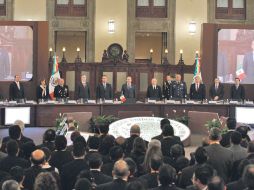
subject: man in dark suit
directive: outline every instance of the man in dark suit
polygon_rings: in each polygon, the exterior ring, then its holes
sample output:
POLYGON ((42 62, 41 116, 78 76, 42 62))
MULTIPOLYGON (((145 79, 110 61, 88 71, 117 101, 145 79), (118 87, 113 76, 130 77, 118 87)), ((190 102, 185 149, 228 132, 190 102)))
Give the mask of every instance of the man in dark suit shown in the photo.
POLYGON ((77 87, 77 98, 80 99, 90 99, 90 88, 88 83, 86 79, 86 75, 81 75, 81 83, 80 81, 77 87))
POLYGON ((206 97, 206 89, 204 84, 200 82, 202 81, 201 80, 200 76, 195 76, 194 81, 195 82, 191 85, 190 90, 190 99, 195 100, 204 100, 206 97))
POLYGON ((7 172, 9 172, 11 168, 15 166, 19 166, 23 168, 27 168, 30 167, 30 163, 26 160, 18 157, 19 149, 18 143, 14 140, 10 140, 7 144, 7 152, 8 156, 4 158, 0 161, 0 170, 7 172))
POLYGON ((254 41, 252 41, 251 44, 252 51, 244 55, 243 63, 243 67, 244 73, 246 77, 243 81, 246 83, 251 84, 253 84, 254 82, 254 41))
POLYGON ((228 182, 230 178, 231 174, 232 167, 233 163, 233 152, 225 148, 220 145, 221 135, 221 131, 217 128, 212 128, 210 131, 209 135, 210 145, 206 147, 205 148, 207 152, 208 156, 208 164, 210 164, 217 172, 219 176, 223 178, 225 182, 228 182))
POLYGON ((131 99, 135 99, 136 97, 136 90, 135 85, 132 84, 132 80, 131 76, 128 76, 126 80, 126 83, 122 85, 121 94, 127 99, 125 100, 131 99))
POLYGON ((211 100, 218 101, 218 100, 222 100, 224 95, 224 88, 222 84, 220 82, 219 78, 215 78, 214 83, 210 88, 210 92, 209 90, 211 100))
POLYGON ((153 139, 155 139, 161 141, 163 140, 163 131, 164 125, 168 124, 169 126, 170 124, 170 120, 166 118, 165 118, 161 120, 160 123, 160 128, 162 132, 161 134, 152 138, 153 139))
POLYGON ((56 99, 56 100, 68 98, 69 96, 69 92, 67 84, 66 86, 65 83, 64 78, 63 80, 62 78, 58 80, 58 84, 55 88, 54 91, 54 95, 56 99))
POLYGON ((107 81, 108 79, 106 75, 103 75, 102 78, 102 82, 99 84, 98 84, 96 92, 96 97, 97 99, 108 100, 112 100, 113 98, 113 92, 111 84, 110 85, 107 81))
POLYGON ((231 99, 236 100, 244 100, 245 98, 245 91, 244 87, 240 84, 240 78, 235 78, 235 84, 231 86, 231 99))
POLYGON ((114 179, 112 182, 107 183, 97 186, 97 190, 123 190, 127 186, 128 182, 127 182, 129 174, 130 174, 129 169, 127 163, 123 160, 118 160, 114 165, 114 167, 112 172, 114 179))
POLYGON ((177 99, 183 99, 187 97, 187 87, 185 82, 181 80, 181 74, 176 74, 175 77, 175 82, 172 83, 172 98, 177 99))
POLYGON ((164 81, 163 86, 163 97, 168 100, 172 98, 172 79, 170 75, 171 74, 167 74, 166 79, 166 81, 164 81))
POLYGON ((86 163, 84 159, 85 157, 85 150, 86 142, 83 136, 79 136, 74 140, 73 147, 73 154, 74 160, 65 164, 62 168, 61 177, 61 181, 63 189, 64 190, 72 190, 74 187, 78 174, 83 170, 88 169, 88 165, 86 163))
POLYGON ((154 77, 151 81, 151 85, 149 85, 147 89, 147 93, 146 97, 153 100, 161 100, 162 96, 162 94, 161 87, 157 85, 157 79, 155 78, 154 77))
POLYGON ((25 97, 24 93, 24 89, 23 85, 20 81, 21 79, 19 75, 15 75, 14 78, 14 82, 11 83, 9 87, 9 99, 12 100, 24 99, 25 97))
POLYGON ((151 157, 150 171, 149 173, 141 176, 139 178, 145 185, 147 189, 149 189, 154 188, 158 186, 158 178, 159 168, 162 166, 163 162, 162 158, 161 157, 157 155, 153 155, 152 159, 151 157))
POLYGON ((33 190, 34 183, 36 178, 38 174, 42 172, 46 172, 46 170, 42 169, 42 166, 45 161, 45 155, 43 151, 39 149, 36 150, 31 153, 31 158, 32 166, 26 170, 25 171, 25 178, 23 184, 24 188, 29 190, 33 190))

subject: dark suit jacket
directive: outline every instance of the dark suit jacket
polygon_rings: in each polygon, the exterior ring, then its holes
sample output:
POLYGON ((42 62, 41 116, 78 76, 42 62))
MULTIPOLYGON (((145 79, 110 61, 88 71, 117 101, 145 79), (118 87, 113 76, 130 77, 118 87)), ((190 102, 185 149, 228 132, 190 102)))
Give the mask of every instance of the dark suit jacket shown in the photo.
POLYGON ((246 76, 246 79, 245 77, 244 82, 249 83, 253 83, 254 81, 254 65, 253 56, 253 52, 251 52, 247 53, 244 57, 243 62, 243 69, 246 76))
POLYGON ((126 187, 128 183, 125 181, 121 179, 116 179, 111 182, 107 183, 97 186, 97 188, 95 189, 100 190, 124 190, 126 187))
POLYGON ((113 91, 111 85, 112 84, 107 83, 106 86, 105 90, 103 84, 100 83, 97 87, 96 94, 96 98, 99 99, 101 99, 99 98, 109 100, 113 99, 113 91))
POLYGON ((84 159, 76 159, 72 161, 68 163, 67 163, 62 167, 61 176, 61 182, 63 190, 72 190, 74 187, 76 180, 77 177, 79 173, 83 170, 88 169, 88 167, 84 159))
POLYGON ((59 85, 55 87, 54 91, 54 95, 56 99, 62 98, 66 98, 69 97, 69 90, 67 85, 61 86, 59 85))
POLYGON ((0 162, 0 170, 7 172, 9 172, 10 169, 15 166, 19 166, 23 168, 26 168, 30 167, 30 163, 26 160, 15 156, 10 156, 8 155, 7 157, 3 158, 0 162))
POLYGON ((244 100, 245 98, 245 90, 243 86, 242 85, 238 85, 240 86, 236 89, 235 85, 234 85, 232 86, 231 87, 231 99, 236 100, 244 100))
POLYGON ((35 179, 39 173, 44 172, 45 172, 47 171, 43 169, 39 166, 33 166, 29 168, 25 171, 25 178, 23 184, 23 186, 26 188, 24 189, 33 190, 33 186, 34 186, 35 179))
POLYGON ((135 85, 131 85, 131 89, 130 87, 128 90, 127 85, 126 83, 122 85, 121 94, 122 94, 126 97, 124 98, 136 98, 136 89, 135 85))
POLYGON ((195 165, 189 166, 183 169, 179 178, 178 185, 179 187, 184 188, 188 187, 188 186, 192 185, 192 180, 193 174, 198 166, 198 164, 193 164, 195 165))
POLYGON ((174 185, 170 185, 168 186, 160 186, 155 188, 149 189, 152 190, 184 190, 180 188, 179 188, 174 185))
POLYGON ((219 97, 219 100, 223 99, 224 95, 224 86, 221 84, 219 84, 217 91, 215 88, 215 84, 213 84, 210 88, 209 95, 210 93, 210 98, 213 99, 217 96, 219 97))
POLYGON ((205 85, 201 83, 200 85, 199 83, 199 87, 198 91, 196 91, 196 87, 195 84, 192 84, 190 88, 190 99, 197 100, 204 100, 206 97, 206 90, 205 85))
POLYGON ((88 83, 86 83, 85 87, 80 81, 77 87, 77 96, 78 100, 80 98, 86 99, 90 99, 90 88, 88 83))
POLYGON ((172 98, 172 82, 165 81, 163 84, 163 94, 164 98, 168 99, 172 98))
POLYGON ((114 166, 114 162, 110 161, 111 162, 102 165, 101 169, 102 173, 108 176, 112 176, 112 171, 114 166))
POLYGON ((142 176, 139 177, 139 178, 144 184, 147 189, 158 187, 158 173, 149 173, 147 174, 146 174, 142 176))
POLYGON ((56 151, 52 152, 52 153, 50 161, 49 159, 49 164, 53 167, 55 167, 61 172, 62 167, 67 163, 72 161, 73 159, 71 152, 67 151, 56 151))
POLYGON ((37 86, 36 92, 37 96, 37 99, 49 99, 49 89, 47 85, 46 89, 46 95, 43 95, 42 97, 42 93, 43 89, 39 86, 41 85, 37 86))
POLYGON ((90 172, 94 179, 94 182, 98 185, 104 184, 109 182, 113 181, 113 178, 102 173, 102 172, 94 170, 91 170, 90 172))
POLYGON ((12 82, 9 87, 9 99, 12 100, 22 99, 25 98, 24 92, 24 88, 22 83, 20 82, 19 81, 20 85, 20 90, 18 87, 16 83, 17 82, 12 82))
POLYGON ((246 186, 241 178, 240 180, 232 182, 227 184, 227 190, 242 190, 246 188, 246 186))
POLYGON ((159 135, 154 137, 151 139, 155 139, 161 141, 162 141, 163 137, 163 135, 161 134, 159 135))
POLYGON ((223 147, 219 144, 212 144, 204 148, 206 149, 208 156, 208 164, 210 164, 217 172, 219 176, 223 178, 226 183, 229 181, 231 174, 232 167, 233 161, 233 152, 223 147))
POLYGON ((157 85, 155 90, 154 88, 153 90, 153 86, 151 85, 149 85, 147 89, 147 98, 151 99, 160 100, 162 98, 162 94, 161 87, 157 85))
POLYGON ((222 135, 222 139, 221 137, 220 144, 224 147, 229 147, 230 145, 230 141, 231 135, 234 130, 229 130, 227 133, 223 134, 222 135))

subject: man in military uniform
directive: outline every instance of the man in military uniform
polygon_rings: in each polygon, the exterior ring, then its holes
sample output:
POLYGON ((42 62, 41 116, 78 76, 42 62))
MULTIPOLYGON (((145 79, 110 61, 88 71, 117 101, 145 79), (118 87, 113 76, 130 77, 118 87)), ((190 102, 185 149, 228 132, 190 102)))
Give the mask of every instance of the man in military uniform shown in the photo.
POLYGON ((172 98, 172 86, 173 82, 171 77, 169 73, 168 75, 167 73, 166 80, 163 84, 163 97, 168 100, 172 98))
POLYGON ((187 97, 187 89, 186 84, 185 82, 181 80, 181 76, 180 74, 176 74, 175 78, 175 82, 172 85, 172 98, 177 99, 183 99, 187 97))
POLYGON ((58 84, 55 88, 54 91, 54 95, 56 99, 56 100, 68 98, 69 97, 69 93, 68 86, 63 83, 65 82, 64 79, 63 80, 62 78, 58 80, 58 84))

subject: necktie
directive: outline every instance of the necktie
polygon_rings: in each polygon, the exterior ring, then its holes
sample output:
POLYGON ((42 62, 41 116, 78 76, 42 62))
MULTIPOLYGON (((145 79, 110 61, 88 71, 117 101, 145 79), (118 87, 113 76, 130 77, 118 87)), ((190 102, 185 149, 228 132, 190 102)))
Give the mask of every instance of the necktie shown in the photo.
POLYGON ((19 90, 20 90, 20 83, 18 82, 16 83, 19 90))
POLYGON ((104 89, 106 89, 106 84, 104 82, 103 87, 104 85, 104 89))
POLYGON ((156 88, 156 86, 153 86, 154 91, 156 88))
POLYGON ((218 89, 218 85, 216 83, 215 88, 216 92, 218 89))
POLYGON ((197 85, 196 83, 196 91, 198 91, 199 87, 198 83, 197 85))

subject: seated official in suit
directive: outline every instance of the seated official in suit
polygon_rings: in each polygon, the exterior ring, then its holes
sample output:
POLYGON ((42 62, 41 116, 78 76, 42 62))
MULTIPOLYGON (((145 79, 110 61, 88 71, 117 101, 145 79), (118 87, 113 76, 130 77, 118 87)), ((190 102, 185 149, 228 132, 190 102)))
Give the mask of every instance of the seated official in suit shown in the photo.
POLYGON ((232 87, 231 85, 231 99, 236 100, 244 100, 245 98, 245 92, 244 85, 243 87, 240 83, 240 78, 235 78, 235 83, 232 87))
POLYGON ((49 89, 46 83, 46 81, 47 80, 43 79, 40 81, 40 85, 38 86, 37 87, 36 92, 37 96, 37 100, 42 99, 49 99, 49 89))
POLYGON ((21 79, 19 75, 15 75, 14 80, 15 81, 11 83, 9 87, 9 99, 12 100, 24 99, 25 97, 24 93, 24 89, 23 85, 20 81, 21 79))
POLYGON ((219 78, 215 78, 214 81, 214 83, 210 88, 209 94, 210 92, 210 98, 215 101, 222 100, 224 95, 224 88, 222 84, 220 82, 219 78))
POLYGON ((99 84, 98 84, 96 92, 96 97, 97 99, 101 99, 105 100, 103 99, 109 100, 113 99, 113 93, 111 84, 108 83, 108 79, 106 75, 103 75, 102 78, 102 82, 99 84))
POLYGON ((172 98, 177 99, 183 99, 187 97, 187 87, 185 82, 181 80, 181 76, 180 74, 176 74, 175 77, 175 82, 172 83, 172 98))
POLYGON ((56 99, 56 100, 68 98, 69 97, 69 93, 68 86, 63 83, 65 83, 64 78, 63 80, 62 78, 58 80, 58 84, 55 88, 54 91, 54 95, 56 99))
POLYGON ((154 77, 151 81, 151 85, 148 86, 147 91, 147 98, 155 100, 160 100, 162 98, 162 94, 161 87, 157 85, 157 79, 155 78, 154 77))
POLYGON ((204 84, 200 82, 202 81, 201 80, 200 76, 195 76, 194 80, 194 84, 191 85, 190 90, 190 99, 197 100, 204 100, 206 97, 206 89, 204 84))
POLYGON ((163 87, 163 97, 168 100, 171 98, 172 98, 172 85, 173 83, 172 78, 169 73, 168 75, 167 73, 166 80, 165 82, 164 80, 163 87))
POLYGON ((136 94, 135 85, 132 84, 132 77, 130 76, 128 76, 126 80, 126 83, 122 85, 121 93, 126 99, 126 100, 130 99, 134 99, 136 98, 136 94))
POLYGON ((86 75, 81 75, 81 80, 78 85, 77 88, 77 98, 80 99, 90 99, 90 88, 88 83, 86 79, 86 75))

